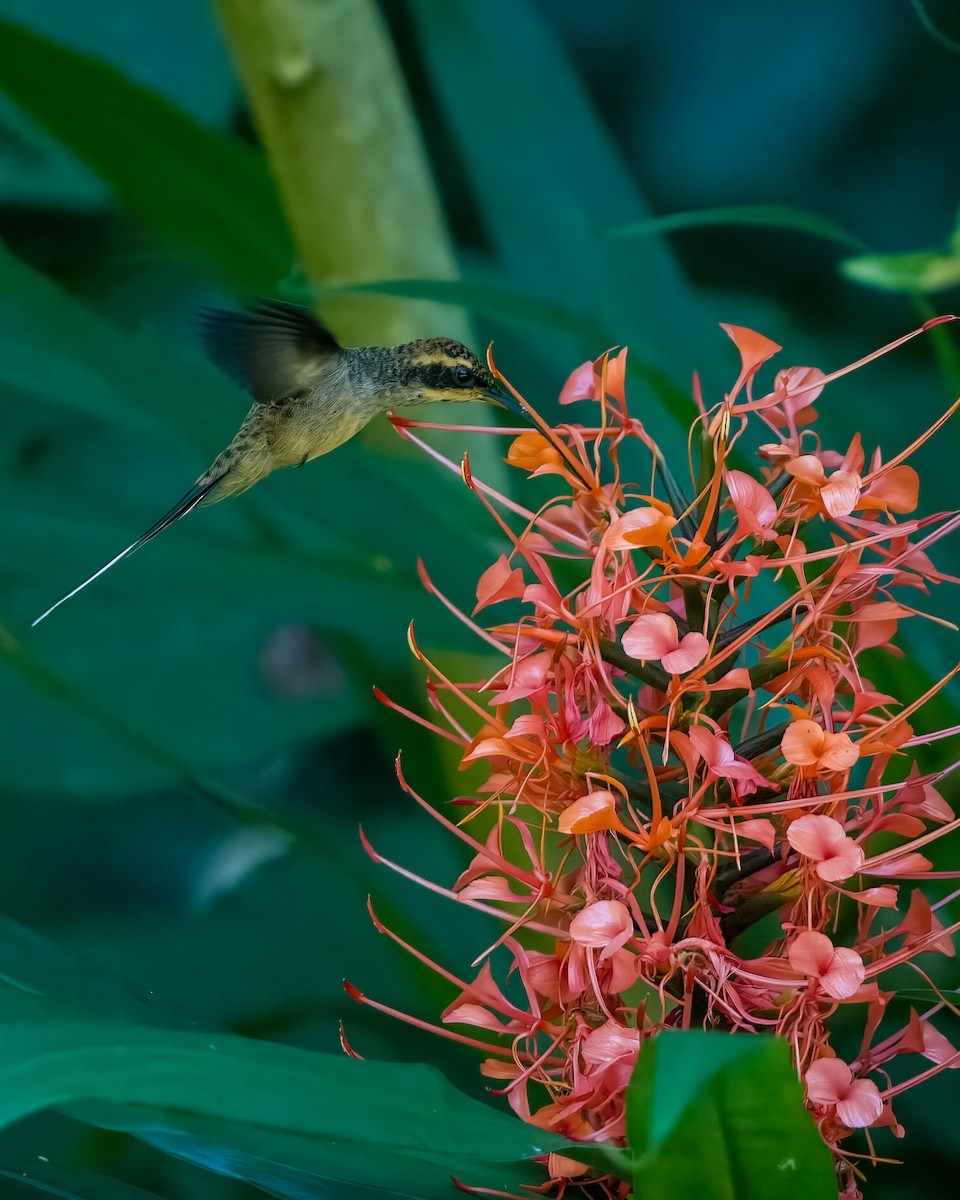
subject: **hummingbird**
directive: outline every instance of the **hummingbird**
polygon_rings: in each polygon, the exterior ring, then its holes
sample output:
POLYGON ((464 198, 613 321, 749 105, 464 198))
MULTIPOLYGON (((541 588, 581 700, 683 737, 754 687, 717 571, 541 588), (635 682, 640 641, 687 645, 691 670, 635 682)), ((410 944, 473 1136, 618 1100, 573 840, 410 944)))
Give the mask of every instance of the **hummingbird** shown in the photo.
POLYGON ((393 347, 342 347, 308 309, 278 300, 261 300, 241 311, 206 309, 200 315, 200 334, 210 359, 253 397, 253 403, 235 436, 175 506, 121 552, 49 608, 32 623, 35 627, 57 608, 199 505, 214 503, 245 491, 276 469, 302 465, 329 452, 350 439, 375 416, 394 408, 425 402, 490 401, 526 417, 519 402, 495 380, 484 364, 461 342, 441 337, 423 339, 393 347))

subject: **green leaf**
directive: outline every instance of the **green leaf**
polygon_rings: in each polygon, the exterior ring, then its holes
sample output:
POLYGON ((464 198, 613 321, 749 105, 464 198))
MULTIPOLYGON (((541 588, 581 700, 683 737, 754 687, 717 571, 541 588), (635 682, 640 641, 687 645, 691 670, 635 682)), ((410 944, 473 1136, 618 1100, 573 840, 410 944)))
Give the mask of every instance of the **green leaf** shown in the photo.
POLYGON ((39 1161, 36 1154, 28 1156, 5 1153, 0 1146, 0 1161, 13 1163, 10 1167, 0 1166, 0 1176, 5 1200, 38 1200, 42 1197, 57 1200, 160 1200, 160 1193, 145 1190, 85 1169, 70 1170, 46 1161, 39 1161))
POLYGON ((616 238, 645 238, 686 229, 725 225, 750 225, 796 231, 839 243, 847 247, 864 248, 864 243, 832 220, 816 213, 788 206, 766 204, 722 207, 669 214, 626 224, 609 230, 609 236, 616 238))
POLYGON ((197 1028, 198 1021, 188 1013, 157 998, 153 993, 141 994, 125 979, 90 959, 61 948, 28 928, 6 917, 0 916, 0 1020, 6 1021, 51 1016, 191 1028, 197 1028))
POLYGON ((886 291, 928 294, 960 284, 960 253, 948 254, 932 251, 920 251, 893 255, 862 255, 844 260, 840 265, 841 273, 853 282, 886 291))
POLYGON ((784 1040, 772 1037, 689 1032, 666 1032, 644 1045, 627 1094, 628 1146, 634 1162, 634 1194, 638 1197, 693 1196, 706 1200, 836 1200, 836 1184, 829 1151, 803 1105, 803 1093, 784 1040))
POLYGON ((159 1029, 51 1021, 10 1023, 0 1026, 0 1124, 6 1125, 42 1108, 67 1106, 71 1114, 103 1127, 129 1132, 162 1149, 226 1175, 244 1179, 279 1196, 301 1198, 320 1195, 335 1180, 355 1196, 373 1190, 432 1200, 456 1196, 453 1177, 472 1185, 513 1191, 544 1176, 530 1161, 564 1142, 458 1092, 435 1070, 426 1066, 348 1059, 224 1035, 182 1033, 159 1029))
POLYGON ((119 70, 86 54, 66 48, 11 21, 0 19, 0 87, 34 120, 111 186, 119 202, 134 216, 221 276, 227 283, 240 289, 269 291, 289 268, 293 253, 274 189, 262 155, 241 143, 207 129, 168 102, 125 77, 119 70))
MULTIPOLYGON (((539 337, 536 348, 518 345, 509 327, 497 332, 498 361, 509 362, 514 350, 527 373, 510 375, 538 406, 583 358, 595 357, 614 343, 631 346, 628 362, 675 416, 686 424, 692 409, 685 390, 693 366, 704 372, 706 389, 722 382, 722 346, 700 336, 711 324, 665 245, 653 238, 619 245, 601 233, 618 219, 644 210, 644 202, 604 125, 593 111, 580 79, 537 7, 523 0, 491 0, 481 8, 464 0, 414 0, 408 7, 432 82, 459 145, 482 218, 480 223, 498 255, 498 266, 508 287, 525 293, 534 279, 540 296, 591 315, 580 336, 539 337), (463 71, 460 57, 464 45, 482 69, 463 71), (690 343, 702 347, 695 364, 690 359, 690 343), (509 85, 490 87, 493 80, 509 81, 509 85)), ((653 405, 648 417, 656 426, 664 417, 653 405)))

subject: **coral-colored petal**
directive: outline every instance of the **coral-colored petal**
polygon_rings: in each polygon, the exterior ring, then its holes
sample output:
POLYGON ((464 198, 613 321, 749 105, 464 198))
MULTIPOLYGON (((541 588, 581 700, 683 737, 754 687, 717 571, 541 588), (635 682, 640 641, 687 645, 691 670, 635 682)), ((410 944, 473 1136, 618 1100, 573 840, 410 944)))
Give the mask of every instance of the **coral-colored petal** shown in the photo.
POLYGON ((784 469, 790 474, 802 482, 818 488, 825 483, 826 478, 822 462, 814 455, 802 455, 784 463, 784 469))
POLYGON ((792 967, 800 973, 813 976, 818 978, 828 970, 834 953, 834 946, 827 936, 817 931, 803 930, 789 946, 788 958, 792 967))
POLYGON ((642 506, 631 510, 610 524, 602 540, 603 548, 613 551, 631 550, 645 546, 662 546, 676 522, 673 516, 652 506, 642 506))
POLYGON ((592 792, 569 805, 559 816, 558 827, 562 833, 578 835, 609 830, 623 830, 623 826, 617 814, 617 799, 611 791, 600 789, 592 792))
POLYGON ((897 514, 908 514, 914 512, 918 504, 920 483, 918 474, 911 466, 903 464, 887 471, 871 484, 859 503, 858 508, 881 508, 897 514))
POLYGON ((817 862, 817 874, 826 881, 836 882, 847 878, 859 870, 864 860, 864 854, 860 846, 845 834, 842 826, 835 819, 819 814, 811 814, 795 819, 787 830, 788 843, 799 853, 817 862))
POLYGON ((781 751, 786 761, 798 766, 815 766, 819 760, 825 732, 817 722, 807 719, 793 721, 784 732, 781 741, 781 751))
POLYGON ((760 843, 772 852, 774 851, 776 832, 773 824, 770 820, 762 818, 748 820, 738 823, 736 827, 738 836, 760 843))
POLYGON ((885 877, 895 877, 899 875, 910 875, 929 871, 932 867, 931 861, 915 851, 885 862, 875 867, 867 866, 866 873, 872 875, 879 875, 885 877))
POLYGON ((838 772, 847 770, 857 762, 860 756, 859 748, 846 733, 839 733, 833 734, 827 733, 825 739, 818 766, 822 770, 838 772))
POLYGON ((524 590, 524 578, 522 569, 518 567, 512 569, 505 555, 501 557, 481 575, 477 585, 477 604, 474 613, 489 605, 502 600, 520 598, 524 590))
POLYGON ((820 977, 823 988, 831 996, 838 999, 845 999, 855 995, 865 978, 865 969, 863 961, 855 951, 848 947, 838 947, 834 950, 829 967, 820 977))
POLYGON ((590 1033, 583 1042, 581 1053, 585 1062, 592 1067, 602 1067, 623 1058, 636 1060, 640 1044, 640 1033, 638 1029, 625 1026, 616 1020, 610 1019, 590 1033))
POLYGON ((755 478, 741 471, 733 470, 727 473, 725 480, 728 491, 739 521, 746 531, 754 534, 772 538, 774 534, 772 527, 777 515, 777 506, 770 494, 755 478))
POLYGON ((605 382, 607 394, 621 404, 625 404, 625 382, 626 366, 628 350, 624 348, 613 357, 608 359, 605 382))
POLYGON ((596 400, 596 381, 593 361, 589 361, 582 364, 572 372, 564 385, 559 397, 559 405, 565 405, 585 399, 596 400))
POLYGON ((721 327, 736 345, 741 357, 743 376, 747 376, 756 371, 759 366, 780 351, 783 347, 751 329, 734 325, 721 323, 721 327))
POLYGON ((854 510, 860 497, 861 489, 861 480, 859 475, 853 471, 838 470, 832 474, 827 482, 820 488, 820 496, 827 513, 834 518, 848 515, 854 510))
POLYGON ((846 947, 836 948, 827 936, 817 931, 804 930, 791 943, 788 953, 789 962, 794 969, 818 981, 828 995, 838 999, 848 999, 857 992, 865 977, 865 968, 862 960, 856 952, 846 947))

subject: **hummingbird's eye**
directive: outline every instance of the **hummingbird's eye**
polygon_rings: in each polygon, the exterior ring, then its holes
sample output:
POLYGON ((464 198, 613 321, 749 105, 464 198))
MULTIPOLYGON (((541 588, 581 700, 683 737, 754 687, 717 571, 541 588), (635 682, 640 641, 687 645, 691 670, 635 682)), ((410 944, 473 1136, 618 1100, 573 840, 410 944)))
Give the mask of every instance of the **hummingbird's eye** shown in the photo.
POLYGON ((469 386, 475 382, 473 370, 463 364, 453 369, 453 378, 454 382, 457 386, 464 387, 469 386))

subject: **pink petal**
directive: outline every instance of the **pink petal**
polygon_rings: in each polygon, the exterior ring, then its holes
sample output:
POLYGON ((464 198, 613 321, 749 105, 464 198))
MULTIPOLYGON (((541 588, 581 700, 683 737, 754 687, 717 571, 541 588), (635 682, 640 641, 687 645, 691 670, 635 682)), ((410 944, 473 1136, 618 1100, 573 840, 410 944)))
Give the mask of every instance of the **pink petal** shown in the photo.
POLYGON ((788 461, 784 465, 784 469, 790 474, 802 482, 815 487, 820 487, 825 483, 826 478, 823 466, 819 458, 814 455, 802 455, 788 461))
POLYGON ((833 944, 827 936, 817 931, 804 930, 791 943, 788 952, 788 958, 792 967, 800 973, 818 978, 829 969, 833 956, 834 950, 833 944))
POLYGON ((773 852, 775 843, 775 829, 771 821, 767 819, 750 819, 737 824, 737 835, 758 842, 773 852))
POLYGON ((851 1068, 840 1059, 820 1058, 807 1069, 805 1079, 808 1101, 821 1108, 835 1105, 838 1118, 850 1128, 866 1127, 877 1121, 883 1111, 883 1103, 876 1085, 870 1080, 853 1080, 851 1068))
POLYGON ((587 732, 589 740, 596 746, 606 746, 615 739, 619 739, 626 730, 627 726, 623 719, 604 701, 599 699, 594 699, 592 709, 587 725, 587 732))
POLYGON ((861 478, 856 472, 839 470, 832 474, 827 482, 820 490, 820 496, 827 513, 834 518, 849 515, 854 509, 860 497, 861 487, 861 478))
POLYGON ((845 1093, 852 1081, 852 1073, 850 1067, 842 1059, 824 1057, 817 1060, 808 1068, 804 1078, 808 1101, 818 1106, 829 1106, 835 1104, 839 1096, 845 1093))
POLYGON ((569 376, 559 396, 559 404, 564 405, 587 399, 596 399, 596 384, 593 361, 589 361, 584 363, 569 376))
POLYGON ((506 557, 502 556, 480 576, 477 586, 477 603, 474 613, 486 606, 502 600, 519 598, 524 592, 524 579, 522 569, 518 567, 512 569, 506 557))
POLYGON ((866 873, 872 875, 878 875, 886 877, 895 877, 899 875, 919 873, 929 871, 932 867, 931 860, 916 852, 906 854, 875 867, 866 867, 866 873))
POLYGON ((725 481, 739 521, 748 532, 770 538, 776 535, 772 527, 777 515, 777 506, 770 494, 757 480, 743 472, 734 470, 727 473, 725 481))
POLYGON ((487 1029, 499 1033, 503 1032, 503 1022, 481 1005, 473 1003, 454 1004, 445 1011, 442 1017, 443 1023, 465 1024, 487 1029))
POLYGON ((876 907, 896 908, 898 903, 898 888, 894 886, 890 887, 880 886, 857 891, 845 890, 845 894, 857 902, 876 907))
POLYGON ((835 948, 829 938, 820 932, 807 930, 800 933, 789 948, 788 959, 793 969, 818 981, 829 996, 839 999, 845 999, 855 994, 864 980, 865 972, 864 964, 855 951, 845 947, 835 948))
POLYGON ((836 882, 847 878, 858 871, 863 864, 864 856, 862 849, 854 840, 846 836, 840 823, 829 817, 817 814, 812 814, 793 820, 787 831, 788 842, 797 852, 817 862, 817 873, 825 881, 836 882))
POLYGON ((824 373, 818 368, 793 367, 779 372, 775 382, 775 392, 780 398, 781 406, 788 417, 793 417, 799 410, 812 405, 823 390, 823 384, 818 382, 824 378, 824 373))
POLYGON ((506 704, 515 700, 528 697, 543 688, 549 679, 553 664, 553 654, 548 652, 536 652, 515 662, 514 666, 506 677, 508 686, 498 693, 496 702, 506 704))
POLYGON ((660 661, 664 669, 671 674, 681 674, 691 670, 702 662, 709 649, 709 641, 704 635, 698 632, 690 632, 681 639, 677 649, 662 655, 660 661))
POLYGON ((602 950, 601 959, 607 957, 624 945, 633 932, 633 922, 627 907, 619 901, 597 901, 586 906, 572 918, 569 930, 572 940, 582 946, 602 950))
POLYGON ((946 1037, 935 1028, 929 1021, 921 1020, 923 1048, 921 1052, 926 1058, 939 1065, 949 1064, 952 1069, 960 1069, 960 1062, 956 1058, 956 1050, 946 1037))
POLYGON ((788 842, 797 852, 819 861, 834 853, 836 847, 842 844, 846 837, 843 827, 833 818, 817 814, 811 814, 793 820, 787 830, 788 842))
POLYGON ((864 857, 862 849, 851 839, 847 838, 845 847, 833 856, 819 863, 816 870, 821 879, 827 882, 838 882, 846 879, 859 871, 863 863, 864 857))
POLYGON ((833 952, 832 960, 827 970, 820 977, 821 983, 827 994, 837 999, 845 999, 855 994, 864 981, 865 969, 863 961, 853 949, 846 947, 837 947, 833 952))
POLYGON ((635 1060, 639 1051, 640 1034, 638 1029, 625 1026, 611 1018, 590 1033, 584 1040, 581 1051, 584 1061, 594 1067, 601 1067, 623 1058, 635 1060))
POLYGON ((876 1084, 872 1081, 860 1079, 853 1082, 850 1086, 845 1097, 837 1102, 836 1107, 837 1117, 850 1128, 860 1128, 869 1126, 878 1120, 883 1110, 883 1102, 876 1084))
POLYGON ((735 757, 733 750, 728 741, 701 726, 691 726, 688 731, 688 735, 695 749, 710 769, 716 771, 726 765, 733 763, 735 757))
POLYGON ((621 641, 624 651, 633 658, 644 660, 660 660, 662 656, 676 650, 679 644, 679 633, 676 623, 672 617, 665 613, 655 613, 642 616, 624 631, 621 641))

